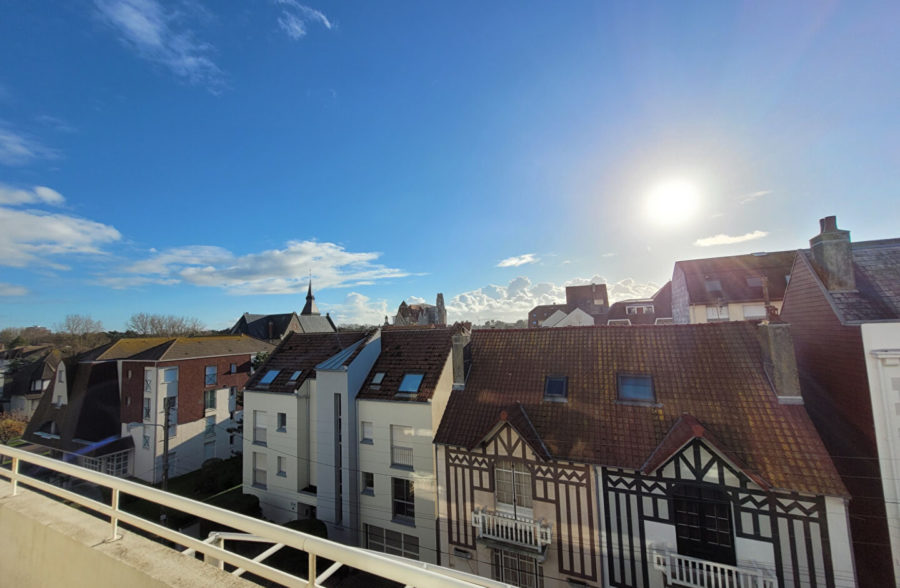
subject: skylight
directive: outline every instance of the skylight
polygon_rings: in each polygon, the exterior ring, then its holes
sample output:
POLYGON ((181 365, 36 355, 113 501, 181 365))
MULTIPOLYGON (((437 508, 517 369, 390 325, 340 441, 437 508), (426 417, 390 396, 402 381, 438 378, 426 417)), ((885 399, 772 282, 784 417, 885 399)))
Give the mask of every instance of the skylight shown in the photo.
POLYGON ((763 284, 762 283, 762 278, 757 276, 747 276, 746 281, 748 287, 755 288, 761 288, 763 284))
POLYGON ((708 292, 720 292, 722 289, 720 280, 716 279, 708 279, 708 277, 705 281, 705 287, 708 292))
POLYGON ((300 376, 302 372, 302 370, 296 370, 298 371, 294 371, 289 380, 290 381, 292 382, 297 380, 300 376))
POLYGON ((545 383, 545 391, 544 396, 545 400, 567 400, 567 377, 563 376, 547 376, 545 383))
POLYGON ((620 374, 618 377, 618 399, 622 401, 652 403, 656 400, 651 376, 647 375, 626 375, 620 374))
POLYGON ((277 377, 281 370, 269 370, 262 378, 260 381, 260 384, 267 385, 269 384, 277 377))
POLYGON ((417 393, 424 377, 423 374, 408 373, 410 374, 405 374, 401 383, 398 391, 402 393, 417 393))
POLYGON ((376 385, 380 385, 385 377, 385 373, 383 372, 379 372, 374 375, 374 376, 372 380, 372 384, 376 385))

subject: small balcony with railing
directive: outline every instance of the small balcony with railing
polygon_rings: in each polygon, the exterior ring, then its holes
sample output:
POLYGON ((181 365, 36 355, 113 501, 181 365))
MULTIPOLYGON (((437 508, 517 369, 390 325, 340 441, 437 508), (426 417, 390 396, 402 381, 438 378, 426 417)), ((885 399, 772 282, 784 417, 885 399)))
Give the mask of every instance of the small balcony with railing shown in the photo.
POLYGON ((667 586, 675 586, 685 588, 780 588, 777 579, 773 574, 762 570, 745 567, 728 565, 683 555, 660 549, 651 550, 653 567, 664 574, 667 586))
POLYGON ((475 529, 477 538, 506 543, 538 552, 542 552, 552 541, 552 525, 542 520, 537 520, 498 511, 492 511, 485 509, 477 509, 472 512, 472 524, 475 529))
POLYGON ((391 450, 391 465, 397 467, 408 469, 413 469, 414 462, 413 461, 413 448, 404 446, 392 445, 391 450))

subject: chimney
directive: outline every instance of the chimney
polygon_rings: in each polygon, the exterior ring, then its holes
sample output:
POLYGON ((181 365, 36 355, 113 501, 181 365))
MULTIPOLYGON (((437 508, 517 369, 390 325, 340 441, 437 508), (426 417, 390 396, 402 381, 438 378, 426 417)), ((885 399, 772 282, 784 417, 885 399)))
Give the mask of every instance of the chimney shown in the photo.
POLYGON ((793 344, 788 323, 764 321, 758 325, 758 331, 760 343, 763 353, 764 368, 780 404, 803 404, 793 344))
POLYGON ((810 245, 817 270, 826 287, 830 291, 840 291, 855 290, 855 284, 850 237, 850 231, 837 229, 835 216, 828 216, 820 220, 820 234, 810 239, 810 245))
POLYGON ((466 359, 467 349, 470 339, 470 332, 461 332, 452 335, 452 357, 453 379, 453 390, 459 390, 465 387, 467 362, 466 359))

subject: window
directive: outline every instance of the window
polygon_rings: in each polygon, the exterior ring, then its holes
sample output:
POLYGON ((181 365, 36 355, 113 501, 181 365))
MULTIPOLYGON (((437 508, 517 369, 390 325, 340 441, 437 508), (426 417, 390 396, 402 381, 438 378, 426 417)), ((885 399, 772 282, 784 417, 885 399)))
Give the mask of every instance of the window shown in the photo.
POLYGON ((748 287, 755 288, 762 288, 763 284, 762 278, 757 276, 750 276, 746 278, 746 283, 748 287))
POLYGON ((302 372, 302 370, 298 370, 293 372, 289 380, 289 381, 294 382, 298 380, 302 372))
POLYGON ((618 377, 618 400, 623 401, 640 402, 651 403, 655 401, 655 395, 652 383, 652 378, 648 375, 624 375, 620 374, 618 377))
POLYGON ((204 393, 204 410, 216 410, 216 390, 205 390, 204 393))
POLYGON ((631 320, 626 318, 627 319, 612 319, 608 320, 608 326, 631 326, 631 320))
POLYGON ((153 392, 153 372, 152 368, 145 368, 144 383, 144 395, 151 395, 153 392))
POLYGON ((673 500, 678 552, 680 554, 730 565, 735 565, 735 552, 732 533, 731 505, 726 495, 716 487, 706 484, 678 484, 673 489, 673 500))
POLYGON ((641 304, 639 305, 632 305, 626 306, 626 314, 628 315, 649 314, 654 312, 654 306, 651 304, 641 304))
POLYGON ((716 279, 708 279, 708 277, 705 281, 705 285, 706 289, 709 293, 714 293, 721 294, 722 290, 721 284, 720 280, 716 279))
POLYGON ((413 433, 413 428, 409 426, 391 425, 391 465, 412 469, 413 465, 413 450, 411 444, 413 433))
POLYGON ((373 442, 373 423, 369 421, 361 421, 361 443, 372 444, 373 442))
POLYGON ((757 305, 743 305, 743 315, 744 319, 751 320, 757 320, 766 318, 766 310, 765 305, 759 304, 757 305))
POLYGON ((522 462, 498 461, 494 466, 495 482, 495 499, 499 510, 515 510, 521 508, 532 509, 532 489, 530 472, 522 462))
POLYGON ((418 537, 366 524, 365 526, 366 540, 366 548, 377 551, 419 560, 419 541, 418 537))
POLYGON ((205 366, 205 386, 212 386, 216 385, 217 379, 217 366, 205 366))
POLYGON ((674 324, 674 322, 673 318, 669 317, 665 318, 657 318, 656 317, 654 325, 667 325, 674 324))
POLYGON ((492 577, 496 580, 524 588, 544 588, 542 565, 534 558, 523 554, 497 549, 492 549, 492 577))
MULTIPOLYGON (((58 372, 57 382, 62 383, 64 379, 64 373, 61 369, 58 372)), ((128 374, 129 380, 131 377, 131 369, 130 371, 129 369, 128 374)))
POLYGON ((151 449, 150 448, 150 436, 148 435, 143 435, 142 438, 142 449, 147 450, 151 449))
POLYGON ((259 487, 266 488, 267 482, 267 456, 265 453, 253 452, 253 485, 259 487))
POLYGON ((286 432, 287 417, 286 413, 280 412, 277 415, 277 432, 286 432))
POLYGON ((414 485, 413 481, 400 478, 392 478, 392 513, 395 521, 407 523, 413 523, 415 516, 414 493, 414 485))
POLYGON ((404 375, 398 390, 401 393, 417 393, 418 391, 424 376, 423 374, 411 374, 413 373, 404 375))
POLYGON ((151 398, 146 398, 146 396, 143 400, 143 410, 142 412, 144 421, 151 421, 151 398))
POLYGON ((372 384, 375 385, 380 385, 385 377, 385 373, 383 372, 379 372, 374 375, 374 376, 372 380, 372 384))
POLYGON ((277 456, 277 476, 282 477, 286 477, 286 457, 282 456, 277 456))
POLYGON ((267 385, 271 384, 281 371, 279 370, 268 370, 266 374, 262 377, 260 381, 260 385, 267 385))
POLYGON ((565 401, 567 397, 567 377, 563 376, 546 376, 545 387, 544 400, 565 401))
POLYGON ((708 322, 715 322, 728 321, 729 317, 728 306, 707 306, 706 309, 708 322))
POLYGON ((162 370, 162 380, 165 384, 177 382, 178 368, 166 368, 162 370))
POLYGON ((215 416, 208 416, 206 420, 204 433, 206 437, 215 437, 215 432, 216 420, 215 416))
POLYGON ((237 365, 236 363, 232 363, 231 362, 229 371, 231 374, 235 374, 237 371, 237 365))
POLYGON ((253 419, 254 433, 253 442, 262 445, 266 445, 267 441, 266 412, 265 411, 253 410, 253 419))
POLYGON ((374 474, 371 472, 362 472, 362 484, 363 488, 362 492, 365 494, 374 495, 374 474))

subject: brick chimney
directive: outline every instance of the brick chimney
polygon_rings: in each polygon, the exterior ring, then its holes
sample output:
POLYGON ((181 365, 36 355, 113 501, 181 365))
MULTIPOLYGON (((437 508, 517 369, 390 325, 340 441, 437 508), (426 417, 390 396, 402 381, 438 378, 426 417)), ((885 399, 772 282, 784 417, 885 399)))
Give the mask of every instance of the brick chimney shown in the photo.
POLYGON ((463 389, 465 385, 467 363, 466 359, 467 349, 470 339, 470 332, 455 333, 452 337, 452 357, 453 379, 453 390, 463 389))
POLYGON ((800 387, 794 349, 788 323, 764 321, 758 325, 758 333, 763 355, 764 368, 769 379, 781 404, 803 404, 800 387))
POLYGON ((841 291, 852 290, 856 288, 853 268, 850 231, 837 229, 835 216, 828 216, 820 220, 820 234, 810 239, 810 245, 817 271, 829 291, 841 291))

